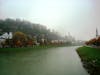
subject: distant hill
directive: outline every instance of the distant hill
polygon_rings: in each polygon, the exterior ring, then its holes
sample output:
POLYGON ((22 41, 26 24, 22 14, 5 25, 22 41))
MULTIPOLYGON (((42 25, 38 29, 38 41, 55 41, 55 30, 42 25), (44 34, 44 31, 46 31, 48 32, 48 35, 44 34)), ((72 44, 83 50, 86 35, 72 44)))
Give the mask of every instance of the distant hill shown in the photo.
POLYGON ((39 38, 43 37, 44 35, 44 37, 49 39, 50 40, 58 40, 63 39, 58 33, 54 31, 50 31, 50 29, 47 29, 47 27, 43 25, 39 24, 32 23, 28 21, 17 19, 16 20, 8 18, 9 19, 2 20, 1 18, 0 23, 0 34, 2 34, 6 32, 12 32, 13 33, 19 31, 24 33, 30 36, 37 36, 39 38))

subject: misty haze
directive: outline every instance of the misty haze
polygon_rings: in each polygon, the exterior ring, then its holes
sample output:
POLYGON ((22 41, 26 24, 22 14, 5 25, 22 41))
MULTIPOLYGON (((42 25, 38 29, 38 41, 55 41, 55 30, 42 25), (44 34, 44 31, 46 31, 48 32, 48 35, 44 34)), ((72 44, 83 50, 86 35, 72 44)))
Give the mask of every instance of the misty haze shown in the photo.
POLYGON ((100 30, 100 21, 99 23, 100 15, 100 1, 98 0, 0 0, 0 75, 100 75, 100 34, 99 36, 100 30))

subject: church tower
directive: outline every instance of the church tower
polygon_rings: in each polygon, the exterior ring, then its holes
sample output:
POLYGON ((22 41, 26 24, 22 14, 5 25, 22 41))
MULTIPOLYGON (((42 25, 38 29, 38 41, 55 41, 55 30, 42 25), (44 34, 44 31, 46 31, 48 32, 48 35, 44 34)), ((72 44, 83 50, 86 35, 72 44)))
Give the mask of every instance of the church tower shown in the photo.
POLYGON ((96 37, 98 37, 98 29, 96 27, 96 37))

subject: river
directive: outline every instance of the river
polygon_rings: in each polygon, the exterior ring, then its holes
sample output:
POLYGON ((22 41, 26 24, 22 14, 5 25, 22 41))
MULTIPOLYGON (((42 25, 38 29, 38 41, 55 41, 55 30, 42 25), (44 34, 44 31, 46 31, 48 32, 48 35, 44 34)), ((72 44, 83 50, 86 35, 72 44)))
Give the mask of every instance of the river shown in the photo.
POLYGON ((13 53, 0 53, 0 75, 89 75, 83 67, 80 59, 75 49, 78 47, 59 47, 57 48, 52 48, 44 50, 32 50, 23 52, 13 53))

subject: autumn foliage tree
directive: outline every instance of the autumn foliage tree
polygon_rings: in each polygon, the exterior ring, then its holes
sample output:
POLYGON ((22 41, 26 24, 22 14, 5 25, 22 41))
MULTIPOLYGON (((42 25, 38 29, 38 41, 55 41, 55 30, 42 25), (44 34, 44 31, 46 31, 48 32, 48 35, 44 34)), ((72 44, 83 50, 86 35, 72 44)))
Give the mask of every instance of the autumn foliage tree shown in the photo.
POLYGON ((27 43, 28 46, 33 46, 34 43, 33 40, 28 40, 27 43))
POLYGON ((87 45, 91 45, 100 46, 100 37, 96 38, 94 38, 90 40, 85 43, 87 45))
POLYGON ((18 47, 21 46, 25 46, 26 44, 27 38, 26 34, 25 34, 22 32, 18 32, 20 31, 16 32, 15 32, 13 36, 13 41, 14 45, 18 47))

